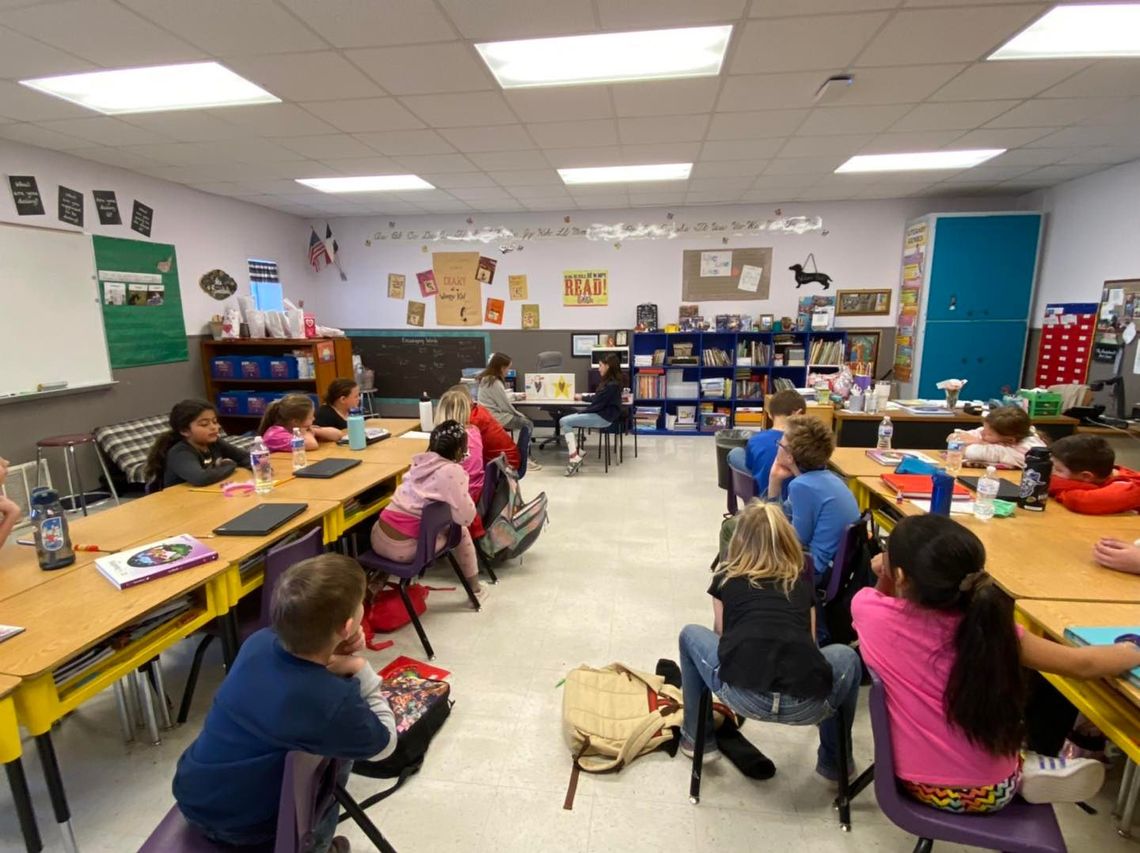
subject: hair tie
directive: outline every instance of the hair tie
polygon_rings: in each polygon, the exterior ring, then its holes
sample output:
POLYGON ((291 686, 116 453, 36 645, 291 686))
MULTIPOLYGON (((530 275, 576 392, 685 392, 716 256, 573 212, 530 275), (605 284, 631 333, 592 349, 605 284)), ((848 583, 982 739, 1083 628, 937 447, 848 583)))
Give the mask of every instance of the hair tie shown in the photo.
POLYGON ((959 585, 959 591, 968 594, 972 594, 988 582, 989 576, 983 571, 976 571, 968 574, 963 578, 959 585))

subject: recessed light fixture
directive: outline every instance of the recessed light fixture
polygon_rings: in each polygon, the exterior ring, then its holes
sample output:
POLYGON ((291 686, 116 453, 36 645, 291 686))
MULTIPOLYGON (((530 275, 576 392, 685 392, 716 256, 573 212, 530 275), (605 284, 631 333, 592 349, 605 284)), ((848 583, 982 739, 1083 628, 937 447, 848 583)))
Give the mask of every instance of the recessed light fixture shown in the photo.
POLYGON ((1005 152, 1006 149, 971 149, 923 152, 862 155, 853 156, 835 170, 836 173, 851 173, 964 169, 976 166, 1005 152))
POLYGON ((434 186, 416 175, 399 175, 369 176, 325 178, 295 179, 297 183, 328 193, 378 192, 434 189, 434 186))
POLYGON ((1140 4, 1061 5, 1052 9, 989 56, 988 60, 1012 60, 1021 59, 1140 56, 1140 4))
POLYGON ((19 81, 23 85, 105 114, 120 114, 208 108, 281 102, 279 98, 215 62, 186 64, 110 70, 40 78, 19 81))
POLYGON ((719 74, 732 30, 732 25, 656 30, 533 39, 476 44, 476 48, 503 89, 529 87, 607 83, 627 81, 712 76, 719 74))
POLYGON ((668 164, 630 165, 603 167, 573 168, 558 169, 558 173, 566 185, 579 184, 684 180, 688 179, 693 163, 674 163, 668 164))

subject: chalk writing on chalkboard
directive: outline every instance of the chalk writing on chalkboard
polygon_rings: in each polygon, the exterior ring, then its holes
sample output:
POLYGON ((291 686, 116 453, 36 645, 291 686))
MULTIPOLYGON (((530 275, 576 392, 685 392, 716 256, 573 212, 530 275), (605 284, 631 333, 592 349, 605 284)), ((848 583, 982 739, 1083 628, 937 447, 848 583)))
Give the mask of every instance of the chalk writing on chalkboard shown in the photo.
POLYGON ((84 193, 59 185, 58 190, 58 219, 62 222, 80 227, 84 225, 84 193))
POLYGON ((347 330, 355 354, 360 355, 364 365, 374 371, 377 396, 386 399, 418 399, 423 391, 437 399, 445 390, 459 382, 464 368, 486 366, 488 335, 481 333, 446 335, 431 332, 381 335, 369 334, 369 330, 347 330))
POLYGON ((150 237, 153 217, 153 209, 135 199, 133 206, 130 228, 145 236, 150 237))
POLYGON ((106 190, 92 190, 98 218, 101 225, 117 225, 122 223, 115 192, 106 190))
POLYGON ((17 213, 21 216, 34 215, 41 215, 45 213, 42 200, 35 176, 21 176, 9 175, 9 182, 17 213))

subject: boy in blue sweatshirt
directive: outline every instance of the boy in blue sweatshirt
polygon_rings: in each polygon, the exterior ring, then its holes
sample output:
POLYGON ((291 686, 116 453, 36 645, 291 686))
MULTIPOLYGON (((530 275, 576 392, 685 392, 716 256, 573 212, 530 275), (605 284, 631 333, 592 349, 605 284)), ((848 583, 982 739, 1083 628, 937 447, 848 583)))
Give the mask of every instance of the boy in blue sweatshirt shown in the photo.
MULTIPOLYGON (((381 693, 381 679, 357 652, 364 646, 361 628, 366 581, 359 563, 346 556, 328 553, 296 563, 283 574, 272 597, 272 627, 254 633, 242 646, 209 711, 201 733, 179 759, 172 790, 183 816, 213 842, 241 847, 263 845, 274 840, 286 752, 295 750, 341 759, 386 758, 396 747, 395 717, 381 693)), ((348 850, 346 839, 333 837, 339 811, 335 802, 315 822, 311 853, 348 850)))
POLYGON ((771 428, 755 433, 744 448, 733 448, 727 455, 728 465, 753 477, 756 484, 756 494, 761 497, 767 494, 770 472, 777 455, 778 445, 783 435, 789 417, 805 414, 806 406, 804 398, 795 390, 783 390, 768 396, 764 401, 765 412, 772 420, 771 428))

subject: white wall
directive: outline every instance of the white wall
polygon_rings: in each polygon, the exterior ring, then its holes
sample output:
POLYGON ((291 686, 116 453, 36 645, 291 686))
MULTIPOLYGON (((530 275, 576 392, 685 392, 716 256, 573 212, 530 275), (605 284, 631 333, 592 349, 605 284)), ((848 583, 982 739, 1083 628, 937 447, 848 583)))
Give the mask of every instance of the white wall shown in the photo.
MULTIPOLYGON (((462 215, 360 217, 335 220, 332 224, 348 283, 339 282, 335 270, 323 270, 307 298, 322 323, 351 328, 406 328, 406 300, 387 299, 387 274, 400 273, 407 277, 407 299, 419 299, 415 273, 431 267, 431 251, 477 251, 499 260, 493 285, 484 289, 484 295, 507 300, 504 329, 521 328, 521 303, 508 300, 507 275, 527 274, 530 301, 540 304, 543 329, 631 328, 638 303, 656 302, 661 323, 675 322, 681 300, 682 252, 687 249, 773 247, 773 265, 769 300, 702 303, 706 318, 722 312, 795 316, 799 296, 821 292, 817 285, 797 289, 789 266, 813 252, 819 269, 833 277, 832 294, 837 289, 898 288, 904 223, 911 217, 932 211, 1010 208, 1013 201, 983 198, 960 200, 923 198, 878 201, 808 203, 782 206, 783 216, 821 216, 827 236, 817 231, 802 235, 772 233, 750 238, 731 238, 727 247, 717 238, 680 238, 672 240, 628 240, 617 250, 612 243, 565 239, 528 242, 524 250, 501 255, 497 243, 432 243, 425 254, 422 242, 375 242, 367 247, 364 240, 393 221, 402 229, 448 229, 502 225, 514 229, 564 225, 562 213, 504 214, 473 214, 474 226, 469 226, 462 215), (609 307, 563 307, 560 301, 563 270, 601 267, 609 271, 609 307)), ((772 206, 672 208, 677 220, 694 221, 765 219, 774 216, 772 206)), ((572 224, 665 222, 665 208, 571 213, 572 224)), ((890 316, 839 318, 840 326, 894 326, 895 298, 890 316)), ((427 327, 436 327, 433 302, 427 301, 427 327)))
POLYGON ((1039 273, 1032 325, 1040 328, 1044 306, 1051 302, 1099 302, 1104 280, 1140 277, 1140 254, 1137 250, 1137 239, 1140 232, 1140 160, 1064 183, 1040 193, 1040 208, 1046 212, 1046 235, 1039 273))
POLYGON ((148 239, 129 228, 132 204, 135 198, 154 209, 151 241, 173 244, 176 248, 184 317, 188 334, 198 334, 221 304, 208 296, 198 287, 199 276, 215 268, 223 269, 236 279, 240 292, 248 293, 248 258, 276 259, 286 291, 303 295, 313 277, 307 261, 308 223, 296 217, 259 206, 198 191, 179 185, 63 154, 0 140, 0 161, 4 174, 0 195, 0 220, 25 224, 67 228, 56 219, 57 189, 59 184, 85 193, 85 232, 141 240, 148 239), (18 216, 7 185, 7 175, 35 175, 44 202, 45 216, 18 216), (91 194, 92 189, 115 190, 123 223, 117 226, 100 226, 91 194))

